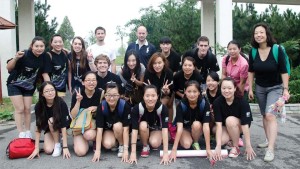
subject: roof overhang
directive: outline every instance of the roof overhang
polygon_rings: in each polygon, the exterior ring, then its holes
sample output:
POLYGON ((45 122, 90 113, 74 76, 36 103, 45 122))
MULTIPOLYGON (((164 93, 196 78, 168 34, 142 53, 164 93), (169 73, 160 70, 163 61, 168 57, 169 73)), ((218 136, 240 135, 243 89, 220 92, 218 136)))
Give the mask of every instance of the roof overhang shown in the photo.
POLYGON ((15 24, 1 17, 0 18, 0 29, 13 29, 17 26, 15 24))

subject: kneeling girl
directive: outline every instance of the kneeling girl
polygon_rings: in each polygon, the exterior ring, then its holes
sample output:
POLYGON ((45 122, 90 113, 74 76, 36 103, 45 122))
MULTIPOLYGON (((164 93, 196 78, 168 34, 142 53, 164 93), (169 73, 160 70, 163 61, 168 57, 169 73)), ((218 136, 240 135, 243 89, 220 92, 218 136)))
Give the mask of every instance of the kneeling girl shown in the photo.
POLYGON ((153 85, 147 85, 144 89, 144 94, 143 99, 144 101, 140 103, 133 107, 131 118, 132 125, 131 148, 131 153, 129 163, 137 163, 136 152, 136 147, 138 131, 140 132, 141 141, 143 146, 141 153, 141 157, 149 157, 150 151, 149 143, 153 149, 158 149, 163 141, 163 158, 160 163, 166 165, 169 163, 168 148, 168 111, 167 107, 159 102, 157 88, 153 85))
POLYGON ((120 99, 120 95, 119 88, 117 84, 113 82, 107 84, 105 91, 105 100, 98 106, 96 116, 97 135, 96 138, 96 148, 92 162, 99 161, 101 152, 101 143, 105 149, 112 149, 116 144, 116 138, 119 144, 118 152, 117 156, 122 158, 122 162, 128 162, 128 154, 129 134, 129 130, 130 116, 131 108, 124 99, 120 99))

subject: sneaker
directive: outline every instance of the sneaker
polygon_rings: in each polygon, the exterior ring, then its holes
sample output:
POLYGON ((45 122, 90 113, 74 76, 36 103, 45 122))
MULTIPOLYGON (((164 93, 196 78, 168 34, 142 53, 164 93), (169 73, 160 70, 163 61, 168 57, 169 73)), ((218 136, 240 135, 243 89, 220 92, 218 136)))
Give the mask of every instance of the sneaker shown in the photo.
POLYGON ((244 146, 243 139, 241 138, 239 138, 238 145, 239 147, 243 147, 244 146))
POLYGON ((228 150, 231 150, 233 146, 233 142, 232 141, 228 141, 224 148, 228 150))
POLYGON ((192 148, 195 150, 201 150, 200 146, 198 142, 196 142, 192 144, 192 148))
POLYGON ((32 135, 30 131, 31 130, 27 130, 25 133, 25 138, 31 138, 32 140, 32 135))
POLYGON ((18 137, 21 138, 26 138, 26 133, 24 132, 20 132, 18 137))
POLYGON ((124 149, 123 145, 120 145, 118 148, 118 153, 117 155, 120 159, 123 155, 124 149))
POLYGON ((54 147, 54 150, 52 154, 53 157, 57 157, 61 155, 62 149, 61 144, 60 143, 56 143, 54 147))
POLYGON ((256 147, 261 148, 267 148, 268 146, 268 140, 266 138, 265 142, 258 144, 258 146, 256 147))
POLYGON ((148 157, 150 153, 150 148, 148 144, 147 146, 143 146, 143 148, 141 152, 141 157, 148 157))
POLYGON ((115 145, 115 146, 111 148, 111 151, 115 152, 118 151, 118 144, 115 145))
POLYGON ((264 159, 265 162, 270 162, 274 160, 274 152, 268 149, 266 152, 264 159))
POLYGON ((234 158, 238 157, 238 156, 240 153, 240 149, 237 147, 232 147, 228 156, 232 158, 234 158))

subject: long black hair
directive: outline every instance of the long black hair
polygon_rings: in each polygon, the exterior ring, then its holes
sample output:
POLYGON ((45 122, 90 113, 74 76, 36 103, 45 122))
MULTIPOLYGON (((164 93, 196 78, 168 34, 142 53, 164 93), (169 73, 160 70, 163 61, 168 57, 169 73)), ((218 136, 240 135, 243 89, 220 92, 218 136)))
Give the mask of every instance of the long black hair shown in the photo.
POLYGON ((137 79, 140 80, 139 78, 141 73, 141 67, 140 60, 138 54, 135 50, 129 50, 125 55, 124 60, 124 64, 122 68, 122 75, 126 80, 131 78, 132 74, 131 70, 130 69, 127 64, 129 56, 133 55, 136 59, 136 65, 133 71, 133 72, 136 76, 137 79))
POLYGON ((48 120, 49 118, 47 114, 46 109, 47 103, 45 98, 43 95, 44 89, 46 85, 51 85, 55 90, 55 95, 52 107, 53 115, 53 127, 55 131, 59 129, 60 129, 61 123, 62 113, 61 106, 60 106, 62 101, 63 102, 62 98, 58 97, 56 88, 55 87, 53 83, 49 81, 44 81, 46 82, 43 82, 39 90, 39 99, 35 107, 36 123, 36 124, 38 131, 44 130, 47 128, 48 124, 48 120))

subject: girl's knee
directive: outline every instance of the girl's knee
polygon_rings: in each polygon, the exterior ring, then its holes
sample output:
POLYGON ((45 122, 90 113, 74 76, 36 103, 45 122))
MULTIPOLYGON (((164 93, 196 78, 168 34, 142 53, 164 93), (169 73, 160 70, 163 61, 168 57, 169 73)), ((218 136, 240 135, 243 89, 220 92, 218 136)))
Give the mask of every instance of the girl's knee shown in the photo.
POLYGON ((150 139, 149 138, 149 142, 152 147, 156 149, 162 144, 162 141, 158 139, 154 138, 150 139))
POLYGON ((52 153, 54 149, 53 144, 52 146, 48 145, 49 146, 45 145, 44 146, 44 150, 45 154, 49 154, 48 155, 52 154, 52 153))
POLYGON ((238 118, 231 116, 227 118, 226 121, 226 127, 232 128, 233 127, 239 127, 240 123, 238 118))
POLYGON ((88 151, 89 150, 82 147, 80 147, 74 146, 74 151, 77 156, 81 157, 86 155, 88 151))
POLYGON ((184 140, 181 142, 181 146, 185 149, 190 149, 192 142, 188 140, 184 140))
POLYGON ((141 132, 144 132, 148 131, 148 126, 147 122, 140 122, 139 129, 141 132))
POLYGON ((200 130, 202 128, 202 124, 200 122, 196 121, 194 122, 193 122, 192 126, 191 126, 193 130, 200 130))

